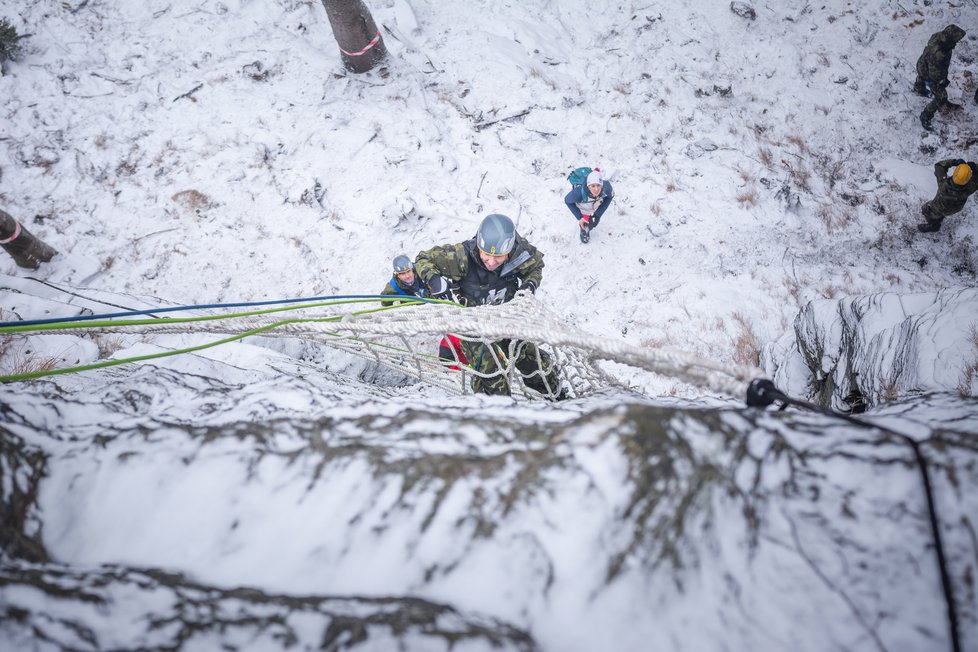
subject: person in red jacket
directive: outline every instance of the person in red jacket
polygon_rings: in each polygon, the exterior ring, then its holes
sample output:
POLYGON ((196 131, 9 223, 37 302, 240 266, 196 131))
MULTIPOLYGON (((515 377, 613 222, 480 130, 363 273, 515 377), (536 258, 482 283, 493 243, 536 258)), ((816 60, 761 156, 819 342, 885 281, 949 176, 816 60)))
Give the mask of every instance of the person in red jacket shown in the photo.
POLYGON ((457 362, 467 366, 468 361, 463 351, 460 338, 448 332, 441 340, 439 347, 439 358, 444 361, 452 363, 448 368, 456 371, 460 369, 455 363, 457 362))

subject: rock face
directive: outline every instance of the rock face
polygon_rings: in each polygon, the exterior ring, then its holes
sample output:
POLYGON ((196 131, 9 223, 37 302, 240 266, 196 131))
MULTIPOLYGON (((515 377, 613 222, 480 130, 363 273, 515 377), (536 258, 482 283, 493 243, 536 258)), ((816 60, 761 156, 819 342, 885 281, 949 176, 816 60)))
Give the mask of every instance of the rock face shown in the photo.
MULTIPOLYGON (((423 396, 424 387, 387 387, 382 394, 330 371, 258 376, 238 366, 188 357, 179 369, 143 365, 24 383, 0 399, 0 486, 4 526, 0 533, 0 649, 104 649, 550 650, 857 649, 872 639, 874 649, 949 649, 948 629, 918 468, 909 446, 876 430, 860 430, 825 416, 740 408, 667 405, 622 392, 545 407, 503 398, 423 396)), ((967 580, 977 572, 970 537, 978 507, 978 463, 973 400, 944 395, 889 405, 872 415, 891 424, 925 422, 935 428, 920 445, 929 461, 962 621, 974 623, 977 609, 967 580)))
POLYGON ((954 392, 973 397, 978 395, 978 288, 944 289, 936 293, 900 294, 886 293, 832 300, 811 301, 796 317, 793 331, 764 349, 761 362, 777 386, 791 395, 809 398, 826 407, 847 411, 858 411, 896 399, 931 392, 954 392))

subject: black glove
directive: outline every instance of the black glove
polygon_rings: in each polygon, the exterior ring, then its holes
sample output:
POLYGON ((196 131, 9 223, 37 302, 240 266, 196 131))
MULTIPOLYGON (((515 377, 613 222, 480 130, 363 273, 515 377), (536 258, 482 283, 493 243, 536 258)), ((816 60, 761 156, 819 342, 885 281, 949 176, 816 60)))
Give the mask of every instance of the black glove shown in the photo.
POLYGON ((537 288, 537 284, 531 280, 526 280, 520 285, 519 290, 523 291, 524 290, 528 291, 534 295, 537 288))
POLYGON ((449 293, 450 287, 448 280, 444 277, 439 275, 433 275, 426 282, 429 292, 432 297, 443 297, 449 293))

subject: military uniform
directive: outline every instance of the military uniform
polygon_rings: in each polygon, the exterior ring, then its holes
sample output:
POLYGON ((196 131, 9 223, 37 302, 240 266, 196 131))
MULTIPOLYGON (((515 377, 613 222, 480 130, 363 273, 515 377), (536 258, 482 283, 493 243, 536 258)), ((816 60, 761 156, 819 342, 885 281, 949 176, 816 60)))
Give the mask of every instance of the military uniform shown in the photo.
POLYGON ((966 32, 958 26, 952 24, 931 36, 916 64, 917 77, 913 87, 914 92, 924 96, 931 95, 932 99, 920 115, 920 121, 925 128, 930 129, 933 116, 940 107, 947 105, 956 106, 948 102, 946 88, 948 84, 948 71, 954 46, 964 37, 966 32))
MULTIPOLYGON (((966 162, 961 159, 947 159, 938 162, 933 166, 938 185, 935 197, 930 201, 922 205, 921 212, 928 222, 919 226, 923 232, 938 231, 944 218, 959 212, 963 209, 968 198, 978 190, 978 174, 973 174, 965 185, 958 185, 948 175, 948 171, 958 165, 966 162)), ((973 162, 967 162, 972 170, 978 170, 978 165, 973 162)))
MULTIPOLYGON (((517 234, 514 246, 505 263, 490 272, 483 264, 475 238, 461 243, 438 246, 418 254, 416 261, 417 274, 429 285, 434 276, 443 276, 453 284, 453 291, 459 302, 467 306, 496 305, 510 301, 518 289, 536 290, 542 280, 543 254, 517 234)), ((471 388, 478 393, 510 395, 509 383, 502 372, 507 358, 512 354, 516 368, 523 377, 527 386, 548 395, 557 394, 559 386, 559 379, 551 356, 531 342, 504 340, 488 344, 463 340, 462 349, 472 369, 489 377, 473 376, 471 388)))

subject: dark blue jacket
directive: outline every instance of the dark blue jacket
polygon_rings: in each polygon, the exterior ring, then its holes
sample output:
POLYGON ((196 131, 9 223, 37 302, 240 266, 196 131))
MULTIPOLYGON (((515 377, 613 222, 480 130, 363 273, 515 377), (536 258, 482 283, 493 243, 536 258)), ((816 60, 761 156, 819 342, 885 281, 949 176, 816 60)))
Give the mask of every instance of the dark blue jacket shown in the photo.
MULTIPOLYGON (((394 274, 385 286, 381 293, 383 295, 395 295, 407 297, 420 297, 425 298, 429 295, 421 281, 419 276, 416 274, 413 286, 405 286, 394 274)), ((388 306, 401 302, 389 301, 382 301, 382 306, 388 306)))
POLYGON ((565 203, 578 221, 586 214, 594 218, 600 218, 609 206, 614 196, 612 185, 609 180, 604 180, 602 190, 597 198, 591 196, 585 185, 574 186, 565 197, 565 203))

